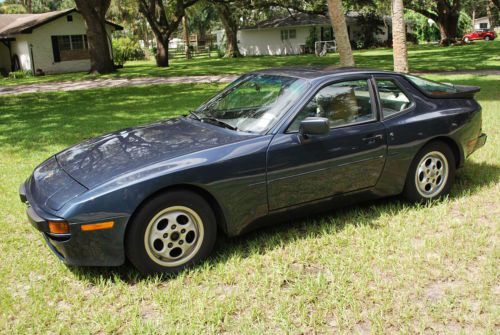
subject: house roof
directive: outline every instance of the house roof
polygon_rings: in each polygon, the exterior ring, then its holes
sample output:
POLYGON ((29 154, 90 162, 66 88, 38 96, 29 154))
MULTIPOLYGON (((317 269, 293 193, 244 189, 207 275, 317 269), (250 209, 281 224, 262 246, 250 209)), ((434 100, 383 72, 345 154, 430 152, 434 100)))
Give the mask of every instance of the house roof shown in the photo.
MULTIPOLYGON (((295 14, 261 21, 253 25, 240 27, 240 30, 259 29, 264 29, 284 27, 291 26, 302 26, 325 25, 331 25, 330 19, 328 15, 315 14, 299 13, 295 14)), ((361 14, 357 12, 350 11, 346 13, 347 20, 348 18, 354 19, 360 16, 361 14)))
MULTIPOLYGON (((51 12, 36 14, 0 14, 0 38, 11 37, 18 34, 29 33, 36 28, 73 12, 78 12, 75 8, 51 12)), ((118 30, 122 30, 124 28, 107 20, 106 23, 114 27, 118 30)))

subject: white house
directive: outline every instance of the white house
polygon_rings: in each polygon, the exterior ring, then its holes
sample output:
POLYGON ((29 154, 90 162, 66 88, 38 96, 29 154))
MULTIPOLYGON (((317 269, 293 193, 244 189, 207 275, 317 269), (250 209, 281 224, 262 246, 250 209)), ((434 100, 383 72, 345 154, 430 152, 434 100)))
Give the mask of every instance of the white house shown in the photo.
POLYGON ((487 29, 496 30, 500 27, 499 26, 495 27, 492 27, 490 23, 490 21, 488 17, 479 17, 481 18, 476 18, 473 23, 474 25, 474 30, 487 29))
MULTIPOLYGON (((86 33, 86 27, 84 19, 76 9, 69 9, 41 14, 0 14, 0 69, 4 72, 19 70, 32 70, 33 72, 54 73, 85 71, 90 70, 90 63, 86 33)), ((112 50, 111 35, 114 31, 123 29, 122 27, 108 21, 106 27, 110 50, 112 50)))
MULTIPOLYGON (((276 55, 297 54, 304 53, 307 39, 314 30, 319 41, 328 41, 334 39, 334 34, 329 17, 324 15, 316 15, 299 13, 282 18, 271 19, 263 21, 253 26, 241 27, 238 33, 238 45, 241 52, 245 55, 276 55)), ((355 42, 362 33, 362 28, 359 22, 360 13, 355 12, 348 12, 346 15, 346 23, 348 30, 350 40, 355 42)), ((390 18, 384 18, 387 27, 381 27, 382 33, 374 33, 374 38, 380 42, 387 41, 390 37, 390 18)))

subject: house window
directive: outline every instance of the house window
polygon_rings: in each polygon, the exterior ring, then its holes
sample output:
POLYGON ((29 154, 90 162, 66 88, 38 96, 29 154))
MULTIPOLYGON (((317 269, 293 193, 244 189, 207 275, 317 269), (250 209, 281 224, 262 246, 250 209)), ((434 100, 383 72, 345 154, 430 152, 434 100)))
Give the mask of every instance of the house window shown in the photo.
POLYGON ((281 38, 282 42, 283 40, 287 40, 288 38, 288 30, 281 30, 281 38))
POLYGON ((486 23, 480 23, 479 25, 480 29, 487 29, 488 28, 488 24, 486 23))
POLYGON ((54 62, 89 59, 87 38, 86 35, 64 35, 60 36, 52 36, 52 40, 54 56, 54 62))
POLYGON ((281 32, 281 39, 282 41, 291 39, 295 39, 296 37, 296 29, 282 29, 281 32))
POLYGON ((73 19, 72 15, 68 15, 67 18, 67 22, 72 22, 73 20, 73 19))

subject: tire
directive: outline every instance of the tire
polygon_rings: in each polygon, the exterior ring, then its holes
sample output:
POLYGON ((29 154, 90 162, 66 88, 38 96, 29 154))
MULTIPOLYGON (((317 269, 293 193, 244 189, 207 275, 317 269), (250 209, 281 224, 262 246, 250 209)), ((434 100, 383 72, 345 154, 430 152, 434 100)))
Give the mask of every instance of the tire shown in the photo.
POLYGON ((125 245, 127 259, 131 262, 138 271, 146 275, 156 273, 174 274, 205 259, 210 255, 216 240, 217 228, 215 216, 210 206, 203 197, 193 192, 181 190, 169 191, 154 197, 141 207, 134 216, 127 230, 125 245))
POLYGON ((491 38, 488 36, 486 36, 485 39, 485 41, 490 41, 491 38))
POLYGON ((465 37, 464 40, 465 43, 468 44, 470 43, 470 39, 467 37, 465 37))
POLYGON ((440 141, 435 141, 424 146, 415 157, 408 172, 403 193, 406 199, 412 202, 419 203, 423 203, 440 198, 448 194, 454 181, 456 166, 454 154, 448 145, 440 141))

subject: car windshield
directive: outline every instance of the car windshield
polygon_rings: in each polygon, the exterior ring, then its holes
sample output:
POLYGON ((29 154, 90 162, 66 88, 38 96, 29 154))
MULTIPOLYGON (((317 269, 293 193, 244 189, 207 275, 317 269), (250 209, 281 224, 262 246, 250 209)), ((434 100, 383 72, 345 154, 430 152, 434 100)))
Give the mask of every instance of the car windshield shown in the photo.
POLYGON ((256 133, 265 133, 277 122, 300 97, 308 84, 306 80, 292 77, 272 75, 251 74, 240 78, 231 84, 222 92, 197 109, 193 114, 196 119, 240 131, 256 133))
POLYGON ((418 77, 409 75, 405 75, 407 79, 426 93, 430 95, 445 95, 451 93, 457 93, 458 91, 454 85, 450 84, 441 83, 428 80, 418 77))

